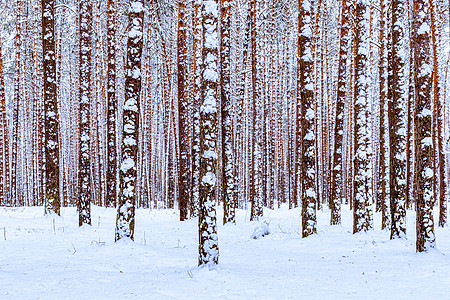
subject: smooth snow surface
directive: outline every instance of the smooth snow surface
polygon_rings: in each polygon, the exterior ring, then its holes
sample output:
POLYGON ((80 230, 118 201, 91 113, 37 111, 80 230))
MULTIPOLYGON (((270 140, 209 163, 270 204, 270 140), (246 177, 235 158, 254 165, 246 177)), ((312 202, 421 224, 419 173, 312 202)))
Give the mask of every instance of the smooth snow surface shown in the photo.
MULTIPOLYGON (((270 234, 257 240, 251 238, 253 231, 263 223, 248 222, 249 214, 242 210, 237 211, 237 225, 218 225, 220 253, 220 264, 217 270, 200 269, 196 267, 198 258, 197 245, 197 219, 180 223, 176 211, 137 210, 135 242, 128 241, 114 242, 115 209, 93 207, 92 216, 93 226, 78 228, 78 218, 75 208, 62 208, 62 217, 43 216, 44 208, 0 208, 0 299, 203 299, 439 299, 448 299, 450 283, 450 228, 436 228, 438 250, 425 254, 416 254, 415 249, 414 212, 409 211, 407 221, 407 240, 389 241, 389 232, 377 230, 368 233, 352 234, 351 213, 344 205, 343 226, 329 226, 329 212, 318 212, 318 234, 305 239, 301 238, 300 209, 265 211, 266 217, 262 220, 270 229, 270 234), (3 227, 6 231, 6 242, 3 227)), ((375 213, 375 227, 379 229, 380 215, 375 213)), ((222 220, 222 210, 218 209, 218 220, 222 220)))

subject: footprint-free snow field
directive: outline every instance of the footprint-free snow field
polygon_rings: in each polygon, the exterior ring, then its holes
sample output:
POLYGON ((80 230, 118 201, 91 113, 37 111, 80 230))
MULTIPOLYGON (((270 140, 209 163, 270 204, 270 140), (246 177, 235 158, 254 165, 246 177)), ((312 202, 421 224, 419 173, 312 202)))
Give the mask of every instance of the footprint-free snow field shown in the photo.
POLYGON ((0 299, 255 299, 444 299, 449 297, 450 279, 450 228, 436 228, 437 250, 419 254, 415 252, 415 213, 408 210, 408 239, 389 241, 389 232, 380 230, 380 215, 375 215, 375 231, 352 235, 352 215, 347 206, 343 208, 343 226, 329 226, 329 211, 318 211, 318 234, 305 239, 301 238, 300 210, 283 208, 275 211, 265 210, 265 217, 259 222, 249 222, 249 213, 240 209, 236 225, 221 225, 221 208, 218 217, 220 260, 219 267, 213 271, 197 268, 198 252, 198 239, 197 218, 181 223, 175 210, 137 210, 135 241, 114 242, 115 210, 96 207, 92 210, 92 226, 78 227, 78 216, 75 208, 62 208, 62 217, 44 216, 42 207, 24 208, 0 208, 0 299))

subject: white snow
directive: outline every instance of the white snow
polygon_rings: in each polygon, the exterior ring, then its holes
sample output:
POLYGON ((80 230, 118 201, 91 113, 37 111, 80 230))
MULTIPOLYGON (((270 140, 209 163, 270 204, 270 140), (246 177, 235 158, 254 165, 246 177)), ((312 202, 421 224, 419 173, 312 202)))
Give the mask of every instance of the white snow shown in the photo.
MULTIPOLYGON (((301 238, 300 209, 265 210, 265 216, 270 222, 270 234, 258 240, 250 238, 259 222, 249 222, 249 212, 237 210, 237 224, 218 225, 220 248, 219 267, 211 271, 206 268, 198 268, 198 239, 197 218, 180 223, 174 210, 137 210, 135 242, 124 240, 114 244, 114 234, 116 210, 92 206, 93 226, 78 227, 78 216, 75 208, 62 208, 62 217, 44 217, 43 207, 25 208, 0 208, 0 299, 129 299, 345 299, 448 299, 448 287, 450 283, 450 228, 436 228, 437 249, 425 254, 415 253, 415 214, 408 210, 406 240, 389 241, 389 232, 379 230, 381 215, 375 212, 375 231, 352 235, 352 216, 347 206, 342 206, 343 226, 329 226, 329 211, 318 212, 318 234, 305 239, 301 238)), ((218 220, 222 220, 222 208, 218 212, 218 220)))

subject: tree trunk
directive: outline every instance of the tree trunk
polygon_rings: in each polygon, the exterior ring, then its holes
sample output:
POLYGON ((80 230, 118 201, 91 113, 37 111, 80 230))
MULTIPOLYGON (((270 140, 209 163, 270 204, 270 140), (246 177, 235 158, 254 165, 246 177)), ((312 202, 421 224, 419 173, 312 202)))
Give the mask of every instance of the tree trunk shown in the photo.
POLYGON ((311 19, 311 2, 308 0, 299 0, 299 23, 298 28, 299 32, 298 43, 297 92, 297 131, 302 131, 297 133, 296 169, 301 168, 299 175, 301 179, 302 219, 302 238, 317 233, 316 224, 316 206, 317 202, 316 167, 316 137, 314 128, 316 120, 315 114, 316 100, 314 96, 313 70, 312 45, 311 32, 312 28, 311 19))
POLYGON ((42 5, 43 50, 44 92, 44 114, 45 118, 44 122, 45 140, 44 144, 45 152, 45 213, 53 212, 60 215, 60 209, 61 205, 60 196, 60 186, 59 176, 60 172, 59 165, 59 121, 56 79, 55 37, 54 8, 55 4, 53 0, 43 0, 42 5))
POLYGON ((354 170, 354 193, 353 232, 366 231, 373 228, 372 196, 371 163, 372 152, 370 139, 371 139, 370 125, 371 121, 370 114, 370 103, 368 93, 369 92, 368 85, 369 81, 368 76, 368 68, 369 42, 369 0, 358 0, 356 4, 355 19, 356 24, 355 47, 355 53, 356 57, 355 62, 355 100, 354 115, 355 119, 354 170))
POLYGON ((433 175, 432 150, 432 115, 431 98, 432 76, 432 63, 430 49, 430 40, 431 36, 430 27, 431 0, 414 0, 414 13, 413 17, 415 61, 414 75, 415 83, 415 92, 416 104, 414 117, 415 127, 415 155, 417 188, 416 213, 416 252, 423 252, 435 247, 434 220, 433 219, 433 200, 432 181, 433 175))
POLYGON ((79 226, 86 224, 91 224, 90 206, 92 201, 91 172, 91 155, 90 142, 91 138, 90 121, 90 117, 92 98, 91 92, 92 48, 92 5, 90 0, 81 0, 79 6, 79 34, 80 42, 79 61, 80 67, 79 71, 80 89, 79 93, 80 101, 80 118, 79 122, 80 138, 79 169, 78 179, 79 189, 78 209, 79 215, 79 226))
POLYGON ((219 38, 218 29, 218 23, 219 5, 218 0, 206 0, 203 4, 203 50, 202 57, 203 61, 202 68, 202 103, 200 117, 200 178, 199 229, 199 266, 206 265, 211 269, 218 264, 219 253, 218 240, 216 229, 216 211, 215 207, 217 199, 217 191, 218 181, 216 177, 218 150, 217 147, 218 121, 217 117, 218 99, 218 77, 219 51, 217 42, 219 38))
POLYGON ((178 112, 179 122, 178 126, 179 146, 179 169, 178 184, 179 188, 178 197, 178 203, 180 214, 180 221, 186 220, 188 216, 188 205, 190 201, 191 193, 191 171, 190 162, 191 160, 189 132, 189 109, 190 105, 187 93, 187 47, 186 42, 187 38, 186 9, 186 0, 178 1, 178 38, 177 42, 178 60, 178 112))
POLYGON ((107 158, 106 199, 106 207, 116 207, 117 179, 117 155, 116 132, 117 107, 116 92, 116 13, 115 0, 108 0, 107 15, 107 51, 108 59, 107 82, 107 153, 107 158))
POLYGON ((222 188, 222 194, 224 205, 224 211, 223 224, 230 222, 235 224, 235 212, 236 206, 234 194, 235 190, 234 176, 235 174, 233 140, 233 116, 231 96, 231 6, 232 2, 229 0, 221 0, 221 34, 220 57, 221 102, 222 124, 222 177, 223 181, 222 188))
POLYGON ((192 191, 190 203, 190 213, 192 217, 198 216, 199 194, 199 185, 200 145, 200 117, 201 95, 201 74, 202 48, 202 0, 194 0, 193 23, 193 51, 194 59, 193 74, 194 78, 193 95, 193 112, 192 116, 193 130, 193 140, 191 152, 192 160, 192 191))
POLYGON ((143 32, 144 4, 144 0, 131 0, 129 9, 128 26, 127 58, 126 63, 125 98, 123 113, 123 129, 122 152, 120 175, 120 190, 118 198, 118 210, 116 224, 115 241, 126 238, 134 239, 135 210, 138 145, 139 119, 140 103, 141 81, 141 63, 143 43, 143 32))
POLYGON ((337 225, 341 224, 341 206, 343 195, 342 184, 343 186, 343 170, 344 168, 342 160, 343 148, 344 121, 344 109, 346 97, 347 69, 348 45, 349 17, 349 9, 347 4, 347 0, 341 0, 340 42, 339 57, 338 78, 337 89, 336 110, 335 127, 334 132, 335 136, 334 141, 334 148, 333 159, 332 176, 330 202, 331 217, 330 222, 331 225, 337 225))
POLYGON ((405 14, 404 3, 402 0, 392 0, 392 20, 390 26, 392 38, 389 42, 391 47, 388 65, 388 94, 389 100, 388 104, 389 126, 390 150, 390 201, 391 223, 391 239, 406 237, 406 199, 405 195, 406 175, 406 131, 404 107, 407 100, 404 96, 405 71, 404 50, 404 32, 403 28, 404 24, 404 20, 403 15, 405 14))

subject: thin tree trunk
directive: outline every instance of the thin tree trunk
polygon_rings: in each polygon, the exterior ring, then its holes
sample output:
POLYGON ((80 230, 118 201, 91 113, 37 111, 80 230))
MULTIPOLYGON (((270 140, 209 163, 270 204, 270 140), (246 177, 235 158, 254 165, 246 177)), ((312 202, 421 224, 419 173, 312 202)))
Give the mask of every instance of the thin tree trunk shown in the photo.
POLYGON ((115 0, 108 0, 107 15, 107 50, 108 54, 107 87, 107 151, 107 158, 106 199, 106 207, 116 207, 117 181, 117 155, 116 132, 117 107, 116 92, 116 11, 115 0))
POLYGON ((234 173, 235 175, 233 140, 233 134, 231 90, 231 6, 232 2, 229 0, 221 0, 221 23, 220 68, 221 91, 222 123, 222 177, 223 181, 222 188, 222 194, 224 205, 224 211, 223 224, 230 222, 235 224, 235 214, 236 204, 234 195, 235 191, 235 182, 234 173))
POLYGON ((188 205, 190 201, 192 182, 191 178, 190 155, 191 157, 189 140, 190 134, 187 128, 189 128, 189 109, 190 105, 187 93, 187 44, 186 46, 187 38, 186 9, 186 0, 178 1, 178 38, 177 43, 178 59, 177 63, 178 71, 178 112, 179 122, 178 126, 179 146, 179 169, 178 184, 179 188, 178 197, 178 203, 180 214, 180 221, 186 220, 188 216, 188 205))

